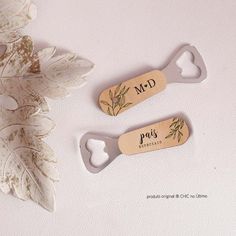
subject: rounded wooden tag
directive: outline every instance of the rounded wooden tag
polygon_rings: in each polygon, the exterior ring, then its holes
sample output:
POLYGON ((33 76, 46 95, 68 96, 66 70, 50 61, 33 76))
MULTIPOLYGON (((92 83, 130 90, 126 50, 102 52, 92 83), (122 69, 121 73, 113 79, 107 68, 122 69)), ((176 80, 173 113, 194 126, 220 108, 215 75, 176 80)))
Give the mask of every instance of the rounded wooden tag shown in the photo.
POLYGON ((100 94, 99 101, 100 106, 103 111, 108 115, 115 116, 148 98, 165 89, 166 85, 166 79, 164 75, 161 71, 157 70, 152 71, 147 73, 131 79, 126 81, 118 85, 109 88, 105 90, 100 94))
POLYGON ((188 127, 183 119, 176 117, 170 119, 141 128, 124 134, 119 137, 118 143, 121 153, 129 155, 140 153, 152 151, 161 149, 180 145, 186 142, 189 136, 189 131, 188 127))

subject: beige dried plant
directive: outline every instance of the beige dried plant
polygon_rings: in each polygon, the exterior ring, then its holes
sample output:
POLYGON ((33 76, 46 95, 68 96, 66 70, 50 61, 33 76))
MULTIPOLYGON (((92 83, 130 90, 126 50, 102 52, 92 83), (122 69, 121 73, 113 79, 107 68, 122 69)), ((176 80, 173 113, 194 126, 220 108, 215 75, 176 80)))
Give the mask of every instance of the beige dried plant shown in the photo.
POLYGON ((13 98, 17 104, 17 108, 12 110, 2 106, 0 108, 0 189, 5 193, 10 193, 23 200, 31 199, 50 211, 55 210, 55 196, 54 181, 58 181, 58 172, 56 166, 57 161, 51 149, 42 139, 49 134, 54 127, 54 122, 45 115, 49 110, 46 98, 56 98, 63 97, 69 94, 71 88, 80 87, 85 81, 85 76, 90 72, 93 67, 93 63, 85 59, 79 57, 72 53, 68 53, 63 55, 54 56, 56 50, 55 47, 47 48, 35 53, 33 50, 33 42, 29 36, 22 36, 19 30, 30 22, 36 15, 36 6, 29 0, 2 0, 0 3, 0 43, 7 48, 0 58, 0 95, 13 98))

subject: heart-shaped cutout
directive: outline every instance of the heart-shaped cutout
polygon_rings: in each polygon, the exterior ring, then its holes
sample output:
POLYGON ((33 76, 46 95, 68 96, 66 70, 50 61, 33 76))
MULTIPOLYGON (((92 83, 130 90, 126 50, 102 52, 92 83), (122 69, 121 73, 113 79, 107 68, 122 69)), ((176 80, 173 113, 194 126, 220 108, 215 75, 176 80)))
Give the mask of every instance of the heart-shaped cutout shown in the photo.
POLYGON ((200 75, 200 71, 199 67, 194 64, 194 58, 192 53, 188 51, 185 51, 179 58, 176 63, 177 65, 181 70, 181 75, 186 78, 198 78, 200 75))
POLYGON ((108 153, 104 152, 105 144, 104 142, 100 140, 90 139, 89 139, 87 143, 87 147, 91 152, 92 153, 90 161, 93 166, 98 167, 102 165, 108 161, 109 159, 108 153))

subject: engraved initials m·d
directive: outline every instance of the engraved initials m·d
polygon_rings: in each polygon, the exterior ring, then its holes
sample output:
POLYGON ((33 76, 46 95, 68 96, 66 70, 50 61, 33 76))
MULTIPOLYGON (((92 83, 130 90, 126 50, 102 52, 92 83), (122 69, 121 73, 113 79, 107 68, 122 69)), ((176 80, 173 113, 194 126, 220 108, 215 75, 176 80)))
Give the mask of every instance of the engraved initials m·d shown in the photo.
POLYGON ((136 92, 137 92, 137 96, 138 95, 141 93, 145 92, 147 88, 153 88, 156 84, 155 80, 151 79, 148 79, 146 84, 142 84, 142 82, 139 86, 139 87, 134 86, 136 87, 134 87, 136 92))

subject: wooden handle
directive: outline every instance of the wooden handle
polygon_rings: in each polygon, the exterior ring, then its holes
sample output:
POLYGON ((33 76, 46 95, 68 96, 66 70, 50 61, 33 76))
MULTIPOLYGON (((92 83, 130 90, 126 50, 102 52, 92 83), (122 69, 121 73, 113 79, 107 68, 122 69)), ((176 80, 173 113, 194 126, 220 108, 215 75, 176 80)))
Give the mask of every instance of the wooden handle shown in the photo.
POLYGON ((161 149, 180 145, 186 142, 189 136, 189 131, 188 127, 183 119, 176 117, 170 119, 141 128, 124 134, 119 137, 118 144, 120 151, 124 154, 130 155, 140 153, 152 151, 161 149))
POLYGON ((112 116, 115 116, 137 104, 159 92, 165 89, 166 85, 166 79, 163 73, 157 70, 152 71, 147 73, 126 81, 120 84, 107 89, 102 92, 99 98, 99 103, 102 110, 106 113, 112 116))

